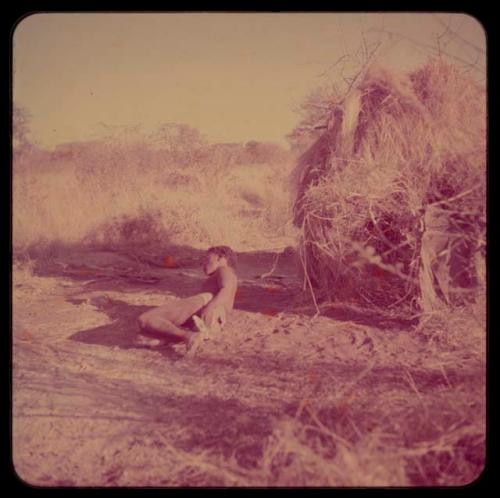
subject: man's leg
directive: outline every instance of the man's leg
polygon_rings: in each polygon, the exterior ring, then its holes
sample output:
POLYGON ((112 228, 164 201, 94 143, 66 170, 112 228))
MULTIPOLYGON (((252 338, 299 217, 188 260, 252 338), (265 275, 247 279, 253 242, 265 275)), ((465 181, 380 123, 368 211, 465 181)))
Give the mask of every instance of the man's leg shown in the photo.
POLYGON ((156 337, 161 336, 174 337, 188 342, 192 336, 193 332, 180 328, 179 325, 186 322, 191 316, 206 305, 212 298, 214 294, 208 293, 202 293, 191 297, 174 301, 164 306, 160 306, 141 315, 138 320, 139 327, 143 333, 152 335, 156 337))
POLYGON ((158 314, 156 315, 153 314, 145 317, 139 317, 139 326, 142 332, 156 337, 160 336, 169 337, 174 337, 180 340, 187 341, 192 332, 180 328, 174 323, 167 318, 158 314))

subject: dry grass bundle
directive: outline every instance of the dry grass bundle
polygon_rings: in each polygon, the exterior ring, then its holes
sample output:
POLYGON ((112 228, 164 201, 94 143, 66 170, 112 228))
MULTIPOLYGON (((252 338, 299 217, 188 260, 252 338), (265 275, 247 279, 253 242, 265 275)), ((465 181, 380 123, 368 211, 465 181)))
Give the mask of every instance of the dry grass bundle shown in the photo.
POLYGON ((341 102, 332 110, 325 132, 301 158, 292 177, 297 184, 297 194, 294 209, 294 224, 301 228, 301 254, 307 278, 319 297, 325 299, 359 298, 369 305, 385 308, 404 303, 430 311, 440 299, 448 303, 463 303, 468 291, 480 283, 476 268, 484 256, 485 232, 486 107, 484 89, 454 67, 440 60, 431 60, 423 67, 407 75, 396 74, 377 66, 367 68, 341 102))

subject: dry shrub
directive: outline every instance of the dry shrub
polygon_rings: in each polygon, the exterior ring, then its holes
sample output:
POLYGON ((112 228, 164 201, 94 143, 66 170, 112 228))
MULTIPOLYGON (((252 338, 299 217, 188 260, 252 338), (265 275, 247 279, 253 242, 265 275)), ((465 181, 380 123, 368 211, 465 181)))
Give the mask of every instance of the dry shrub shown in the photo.
MULTIPOLYGON (((473 358, 459 361, 456 352, 450 355, 436 354, 425 365, 409 368, 395 359, 392 364, 387 362, 375 369, 366 369, 366 377, 359 377, 355 392, 342 397, 325 394, 312 397, 302 410, 277 422, 272 433, 265 442, 258 467, 260 482, 273 486, 333 486, 337 487, 378 486, 448 486, 465 485, 475 480, 483 470, 485 461, 485 426, 484 379, 477 359, 471 350, 466 352, 473 358)), ((429 345, 429 351, 443 351, 443 345, 429 345)), ((338 391, 348 394, 347 385, 342 385, 338 391)))
POLYGON ((432 262, 431 280, 436 279, 436 266, 445 267, 450 286, 443 285, 435 292, 447 302, 463 303, 468 300, 464 289, 479 284, 475 269, 478 253, 485 250, 485 225, 486 111, 484 89, 454 67, 440 60, 431 60, 423 67, 407 75, 396 74, 374 65, 367 69, 340 103, 334 106, 325 132, 301 158, 291 178, 296 184, 296 200, 294 206, 294 224, 301 228, 301 252, 306 272, 321 299, 363 299, 367 304, 385 308, 404 303, 413 306, 418 303, 421 287, 422 253, 432 262), (430 218, 430 212, 440 212, 447 224, 436 240, 430 218), (422 236, 427 229, 428 239, 423 243, 422 236))
POLYGON ((457 357, 462 353, 466 353, 467 357, 479 361, 483 361, 485 357, 486 335, 486 298, 483 293, 475 302, 455 307, 451 310, 443 305, 441 309, 421 316, 418 324, 410 331, 414 336, 434 352, 436 357, 441 356, 443 352, 454 352, 457 357))
POLYGON ((268 486, 328 486, 335 487, 403 485, 407 483, 402 462, 392 449, 384 450, 375 434, 365 438, 356 445, 348 447, 342 444, 336 444, 335 440, 316 431, 313 426, 305 425, 296 419, 288 418, 278 423, 264 446, 263 456, 259 464, 261 479, 268 486))
POLYGON ((140 135, 133 134, 126 139, 122 137, 60 145, 52 152, 29 149, 15 156, 13 167, 13 242, 17 249, 54 243, 75 244, 90 242, 106 243, 139 242, 155 244, 166 239, 175 244, 186 244, 198 247, 225 244, 239 248, 279 246, 282 240, 273 241, 297 230, 289 223, 291 208, 286 183, 289 165, 285 160, 258 164, 237 163, 226 154, 228 149, 243 149, 242 144, 224 148, 215 156, 209 152, 219 144, 202 146, 186 139, 177 147, 160 149, 140 135), (181 162, 174 151, 184 154, 181 162), (190 146, 195 149, 191 155, 190 146))
POLYGON ((98 227, 86 237, 86 241, 94 244, 115 245, 132 245, 152 243, 158 243, 168 244, 168 238, 161 224, 161 214, 142 210, 136 216, 122 215, 98 227))

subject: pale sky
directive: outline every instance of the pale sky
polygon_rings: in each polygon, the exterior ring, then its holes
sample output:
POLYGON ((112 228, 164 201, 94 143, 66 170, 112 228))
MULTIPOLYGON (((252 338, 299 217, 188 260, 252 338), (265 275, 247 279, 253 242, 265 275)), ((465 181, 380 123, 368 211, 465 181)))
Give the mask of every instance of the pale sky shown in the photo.
POLYGON ((354 56, 364 37, 368 43, 375 40, 384 42, 382 54, 388 64, 408 70, 423 60, 425 53, 420 44, 436 46, 438 34, 446 33, 446 25, 460 35, 460 39, 441 38, 442 49, 471 62, 479 53, 479 62, 485 67, 486 40, 482 27, 474 18, 461 14, 375 14, 313 13, 261 14, 209 13, 93 14, 87 13, 57 14, 35 14, 22 20, 15 30, 13 41, 14 79, 14 102, 32 113, 31 139, 42 146, 51 147, 59 143, 82 140, 99 135, 104 128, 99 123, 114 126, 142 124, 146 131, 163 122, 181 122, 196 127, 212 142, 245 142, 252 139, 286 144, 285 135, 293 129, 299 118, 294 109, 312 89, 340 77, 340 64, 320 77, 333 63, 346 53, 354 56), (380 30, 393 33, 392 39, 380 30))

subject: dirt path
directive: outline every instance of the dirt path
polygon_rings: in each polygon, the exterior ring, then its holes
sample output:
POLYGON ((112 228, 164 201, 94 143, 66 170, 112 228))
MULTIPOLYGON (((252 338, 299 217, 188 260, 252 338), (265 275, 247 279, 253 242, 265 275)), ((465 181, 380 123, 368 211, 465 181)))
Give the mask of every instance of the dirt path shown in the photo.
POLYGON ((110 257, 106 267, 101 254, 97 265, 90 261, 39 266, 35 274, 19 270, 14 273, 13 425, 14 464, 20 477, 31 484, 51 486, 95 486, 328 485, 332 486, 440 484, 469 482, 480 473, 484 459, 484 360, 465 351, 441 351, 439 357, 412 333, 395 327, 375 328, 345 313, 338 319, 293 312, 305 298, 290 276, 266 282, 250 278, 262 269, 248 263, 239 302, 225 331, 202 346, 196 357, 185 357, 182 344, 143 349, 133 345, 137 316, 150 307, 194 291, 199 277, 195 268, 181 268, 169 272, 131 264, 125 257, 118 275, 118 258, 110 257))

